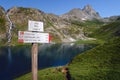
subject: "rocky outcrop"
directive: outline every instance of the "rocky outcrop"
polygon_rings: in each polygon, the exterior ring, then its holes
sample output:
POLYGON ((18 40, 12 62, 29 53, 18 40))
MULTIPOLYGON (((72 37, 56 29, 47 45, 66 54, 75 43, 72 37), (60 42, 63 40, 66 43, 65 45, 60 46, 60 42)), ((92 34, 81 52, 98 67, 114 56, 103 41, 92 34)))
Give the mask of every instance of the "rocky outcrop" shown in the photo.
POLYGON ((89 20, 95 19, 99 19, 97 20, 101 19, 101 18, 98 12, 96 12, 90 5, 86 5, 88 6, 85 6, 82 10, 85 15, 86 15, 89 20))

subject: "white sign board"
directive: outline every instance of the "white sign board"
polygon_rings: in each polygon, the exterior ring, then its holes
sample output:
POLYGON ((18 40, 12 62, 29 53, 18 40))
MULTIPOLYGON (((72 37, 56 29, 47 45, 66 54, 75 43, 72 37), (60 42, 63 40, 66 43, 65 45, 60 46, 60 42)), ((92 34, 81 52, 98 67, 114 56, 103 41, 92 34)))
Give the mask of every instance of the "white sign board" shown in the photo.
POLYGON ((50 42, 50 38, 49 33, 41 33, 33 32, 23 31, 19 31, 18 34, 18 42, 25 43, 49 43, 50 42))
POLYGON ((28 25, 28 31, 34 31, 43 32, 44 31, 43 26, 43 22, 37 21, 33 21, 29 20, 28 25))

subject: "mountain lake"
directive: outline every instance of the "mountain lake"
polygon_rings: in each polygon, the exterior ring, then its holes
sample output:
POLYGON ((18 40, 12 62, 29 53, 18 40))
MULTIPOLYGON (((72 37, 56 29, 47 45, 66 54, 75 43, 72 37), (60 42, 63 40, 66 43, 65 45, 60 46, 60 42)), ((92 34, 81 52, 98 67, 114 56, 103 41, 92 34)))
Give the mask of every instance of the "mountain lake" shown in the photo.
MULTIPOLYGON (((31 46, 13 46, 15 47, 11 46, 12 47, 8 46, 9 47, 0 47, 0 80, 13 80, 15 78, 25 74, 29 72, 31 72, 31 46)), ((81 53, 94 47, 96 46, 94 45, 81 44, 77 45, 72 43, 66 43, 62 44, 45 44, 39 45, 38 50, 38 68, 39 70, 42 69, 50 67, 62 66, 67 64, 76 56, 81 53)))

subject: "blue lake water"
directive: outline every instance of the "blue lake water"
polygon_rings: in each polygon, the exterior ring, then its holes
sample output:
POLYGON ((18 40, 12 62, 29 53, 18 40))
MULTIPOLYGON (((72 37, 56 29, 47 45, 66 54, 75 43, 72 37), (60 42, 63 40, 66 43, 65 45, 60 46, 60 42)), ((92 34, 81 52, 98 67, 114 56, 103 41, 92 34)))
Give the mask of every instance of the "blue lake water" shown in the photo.
MULTIPOLYGON (((17 77, 29 72, 31 72, 31 46, 17 46, 13 47, 0 47, 0 80, 12 80, 17 77)), ((43 45, 39 45, 38 52, 38 68, 41 69, 45 68, 58 66, 62 66, 68 63, 77 55, 85 51, 94 47, 94 45, 87 45, 81 44, 83 45, 66 44, 41 44, 43 45)))

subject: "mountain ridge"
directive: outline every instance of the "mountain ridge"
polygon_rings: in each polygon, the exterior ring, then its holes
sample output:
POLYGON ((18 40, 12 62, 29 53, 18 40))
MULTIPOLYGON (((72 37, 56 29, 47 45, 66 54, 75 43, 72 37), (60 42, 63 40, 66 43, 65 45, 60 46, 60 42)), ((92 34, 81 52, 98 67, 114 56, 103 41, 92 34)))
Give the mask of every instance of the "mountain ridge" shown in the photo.
MULTIPOLYGON (((82 9, 78 8, 71 10, 71 13, 69 13, 67 14, 68 16, 67 19, 63 17, 53 14, 46 13, 38 9, 32 8, 17 7, 13 7, 9 9, 6 12, 5 10, 2 6, 0 9, 0 13, 4 13, 0 15, 1 20, 2 19, 0 23, 1 31, 0 35, 1 39, 0 40, 0 44, 1 44, 6 41, 7 43, 9 33, 7 32, 10 31, 11 31, 12 36, 10 44, 16 45, 18 36, 17 37, 18 33, 19 30, 23 31, 27 31, 28 21, 29 20, 41 21, 45 23, 44 24, 45 32, 47 32, 51 34, 52 36, 52 41, 55 42, 73 42, 77 40, 87 40, 91 39, 89 38, 84 34, 87 32, 84 32, 84 24, 86 24, 86 21, 90 21, 95 20, 101 21, 102 18, 100 16, 89 4, 82 9), (12 29, 10 30, 9 31, 10 23, 12 22, 12 29), (8 16, 11 21, 11 22, 8 19, 6 15, 8 15, 8 16), (70 14, 70 16, 68 15, 69 14, 70 14), (81 15, 82 13, 82 17, 81 15), (87 14, 87 18, 86 16, 87 14), (71 15, 72 14, 72 17, 71 15)), ((87 24, 86 26, 88 26, 87 24)), ((98 25, 99 27, 99 24, 98 25)))
MULTIPOLYGON (((11 40, 11 44, 15 45, 17 42, 18 35, 17 37, 17 35, 19 30, 27 31, 25 30, 27 30, 28 20, 32 20, 45 22, 44 23, 45 32, 49 32, 52 36, 53 38, 53 42, 67 42, 76 40, 72 38, 72 35, 73 35, 76 33, 74 33, 71 35, 70 33, 69 33, 71 29, 75 29, 74 31, 77 32, 75 31, 80 31, 81 33, 81 29, 78 29, 78 30, 74 28, 70 25, 72 24, 62 19, 58 16, 53 14, 47 14, 37 9, 29 8, 18 7, 14 7, 10 9, 5 13, 3 14, 7 16, 4 16, 4 18, 6 21, 4 22, 6 27, 3 28, 7 30, 3 32, 5 33, 3 34, 6 34, 6 36, 4 36, 4 40, 5 38, 7 42, 10 33, 7 32, 11 32, 12 35, 11 38, 12 36, 11 40), (10 23, 11 24, 15 26, 10 28, 9 27, 10 23), (66 30, 66 31, 64 30, 65 28, 66 30), (5 18, 8 17, 10 18, 5 18), (6 20, 9 19, 11 20, 6 20), (7 27, 6 25, 7 23, 7 27), (68 26, 70 27, 67 27, 68 26), (15 37, 12 37, 13 36, 15 37)), ((2 40, 3 42, 2 38, 0 44, 4 43, 2 42, 2 40)), ((76 36, 73 37, 75 38, 77 39, 77 34, 76 36)), ((2 11, 4 11, 3 9, 2 11)), ((1 33, 0 35, 2 35, 1 33)))
POLYGON ((61 17, 65 19, 69 20, 73 19, 71 20, 81 20, 79 21, 87 20, 91 20, 96 19, 100 20, 101 18, 98 12, 95 11, 90 5, 86 5, 86 7, 85 5, 83 9, 77 8, 75 8, 71 10, 67 13, 64 14, 59 17, 61 17))

